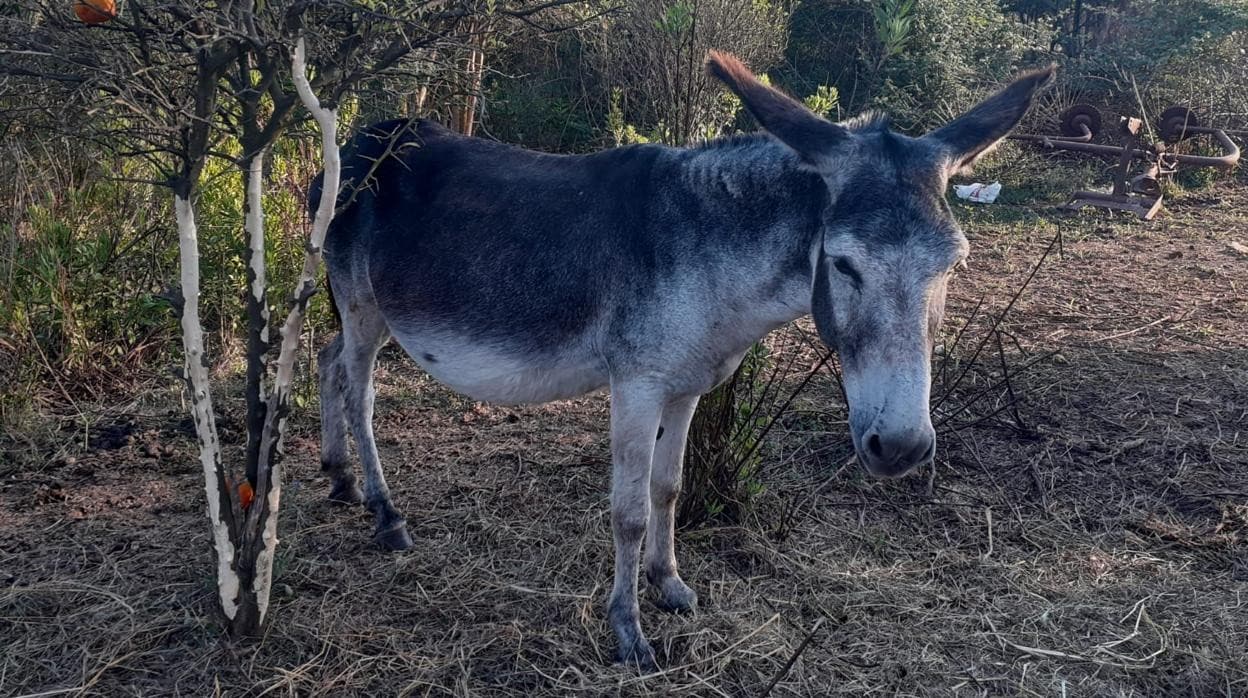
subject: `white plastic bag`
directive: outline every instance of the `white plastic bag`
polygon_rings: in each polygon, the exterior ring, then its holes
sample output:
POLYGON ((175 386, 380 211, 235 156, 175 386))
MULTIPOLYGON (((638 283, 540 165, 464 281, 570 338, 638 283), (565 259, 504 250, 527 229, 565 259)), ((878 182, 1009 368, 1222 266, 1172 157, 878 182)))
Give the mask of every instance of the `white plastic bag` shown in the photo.
POLYGON ((977 203, 991 203, 995 201, 1002 188, 1001 182, 995 182, 991 184, 975 183, 968 185, 954 185, 955 194, 958 198, 977 203))

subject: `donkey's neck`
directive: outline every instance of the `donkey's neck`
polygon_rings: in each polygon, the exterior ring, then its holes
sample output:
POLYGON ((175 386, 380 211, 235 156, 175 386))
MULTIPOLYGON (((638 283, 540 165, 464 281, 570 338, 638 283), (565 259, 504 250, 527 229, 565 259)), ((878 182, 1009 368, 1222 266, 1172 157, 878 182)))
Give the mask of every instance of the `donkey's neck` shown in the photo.
POLYGON ((684 152, 679 169, 681 185, 671 195, 698 234, 696 254, 706 257, 700 263, 715 273, 718 290, 747 326, 773 327, 809 313, 815 260, 829 195, 827 183, 817 174, 804 167, 795 153, 769 136, 763 134, 726 139, 684 152))
POLYGON ((802 167, 800 159, 794 152, 765 133, 757 133, 723 138, 683 151, 682 168, 685 184, 712 200, 724 201, 720 195, 748 202, 760 204, 768 200, 784 203, 791 209, 800 203, 795 199, 815 187, 820 179, 818 175, 802 167))

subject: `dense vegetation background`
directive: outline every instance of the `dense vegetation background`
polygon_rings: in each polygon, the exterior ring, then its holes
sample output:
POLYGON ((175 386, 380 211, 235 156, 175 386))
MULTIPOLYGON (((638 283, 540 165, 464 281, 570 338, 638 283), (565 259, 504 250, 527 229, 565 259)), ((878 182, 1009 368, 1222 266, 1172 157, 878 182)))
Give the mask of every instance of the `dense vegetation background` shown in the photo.
MULTIPOLYGON (((550 151, 581 152, 625 142, 655 141, 684 145, 750 126, 731 97, 701 76, 701 56, 711 47, 735 51, 773 80, 834 119, 871 109, 887 110, 900 129, 916 132, 940 123, 1018 69, 1055 61, 1062 65, 1060 83, 1033 118, 1032 129, 1050 128, 1055 114, 1074 101, 1091 102, 1109 113, 1155 113, 1168 104, 1189 104, 1212 123, 1242 126, 1248 118, 1248 11, 1240 0, 952 0, 632 0, 605 4, 595 0, 554 9, 536 19, 488 22, 464 55, 477 55, 475 80, 463 81, 463 56, 430 56, 430 70, 366 84, 352 95, 345 111, 351 128, 388 116, 418 114, 462 127, 465 95, 476 117, 467 126, 479 135, 550 151)), ((176 319, 159 294, 176 279, 176 239, 168 198, 140 181, 151 178, 144 160, 123 154, 124 148, 96 137, 102 116, 13 69, 0 81, 0 146, 5 164, 0 189, 0 423, 10 423, 44 400, 61 401, 81 391, 97 392, 176 363, 176 319)), ((210 159, 199 204, 205 274, 205 323, 226 366, 238 352, 243 299, 242 181, 229 157, 210 159)), ((302 204, 316 162, 309 142, 283 142, 272 158, 268 199, 272 274, 280 289, 293 283, 307 223, 302 204)), ((0 32, 21 32, 40 19, 19 2, 0 6, 0 32)), ((329 315, 318 299, 308 331, 322 331, 329 315)), ((78 32, 108 32, 79 25, 78 32)))

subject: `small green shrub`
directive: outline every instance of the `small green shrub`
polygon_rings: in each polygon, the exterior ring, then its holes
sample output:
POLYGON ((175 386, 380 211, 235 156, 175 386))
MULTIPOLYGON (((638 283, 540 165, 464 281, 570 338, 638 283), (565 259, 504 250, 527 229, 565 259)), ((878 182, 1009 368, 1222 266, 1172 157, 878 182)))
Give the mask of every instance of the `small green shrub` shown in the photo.
POLYGON ((774 416, 768 413, 769 404, 761 398, 772 386, 768 379, 768 369, 771 364, 765 345, 757 343, 748 351, 734 374, 723 384, 702 397, 690 428, 683 473, 682 495, 678 513, 679 526, 695 526, 710 521, 737 523, 743 521, 753 499, 764 490, 757 476, 762 456, 760 440, 774 416))
POLYGON ((839 112, 840 98, 838 89, 834 86, 818 85, 814 93, 806 97, 803 101, 806 107, 820 116, 831 118, 835 118, 834 114, 839 112))
MULTIPOLYGON (((6 281, 0 311, 0 332, 14 348, 19 361, 27 362, 34 375, 54 370, 104 374, 149 359, 170 338, 162 302, 156 297, 172 257, 153 253, 171 240, 170 229, 160 218, 162 207, 129 183, 94 175, 77 182, 61 180, 39 183, 39 196, 27 199, 28 192, 11 192, 18 223, 0 228, 0 236, 7 242, 0 269, 6 281)), ((123 177, 135 171, 121 164, 123 177)))

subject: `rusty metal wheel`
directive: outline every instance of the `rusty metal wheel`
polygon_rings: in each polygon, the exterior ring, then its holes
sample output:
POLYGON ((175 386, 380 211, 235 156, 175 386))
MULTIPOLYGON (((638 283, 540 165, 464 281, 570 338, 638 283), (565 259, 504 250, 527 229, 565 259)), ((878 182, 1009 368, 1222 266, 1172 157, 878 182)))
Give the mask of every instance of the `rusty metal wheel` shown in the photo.
POLYGON ((1099 133, 1102 127, 1102 119, 1098 110, 1090 104, 1075 104, 1061 114, 1060 130, 1061 136, 1072 137, 1078 137, 1084 135, 1081 126, 1086 126, 1094 138, 1099 133))
POLYGON ((1201 126, 1195 112, 1184 106, 1171 106, 1161 113, 1158 123, 1158 130, 1162 138, 1169 143, 1174 143, 1194 135, 1188 128, 1201 126))

